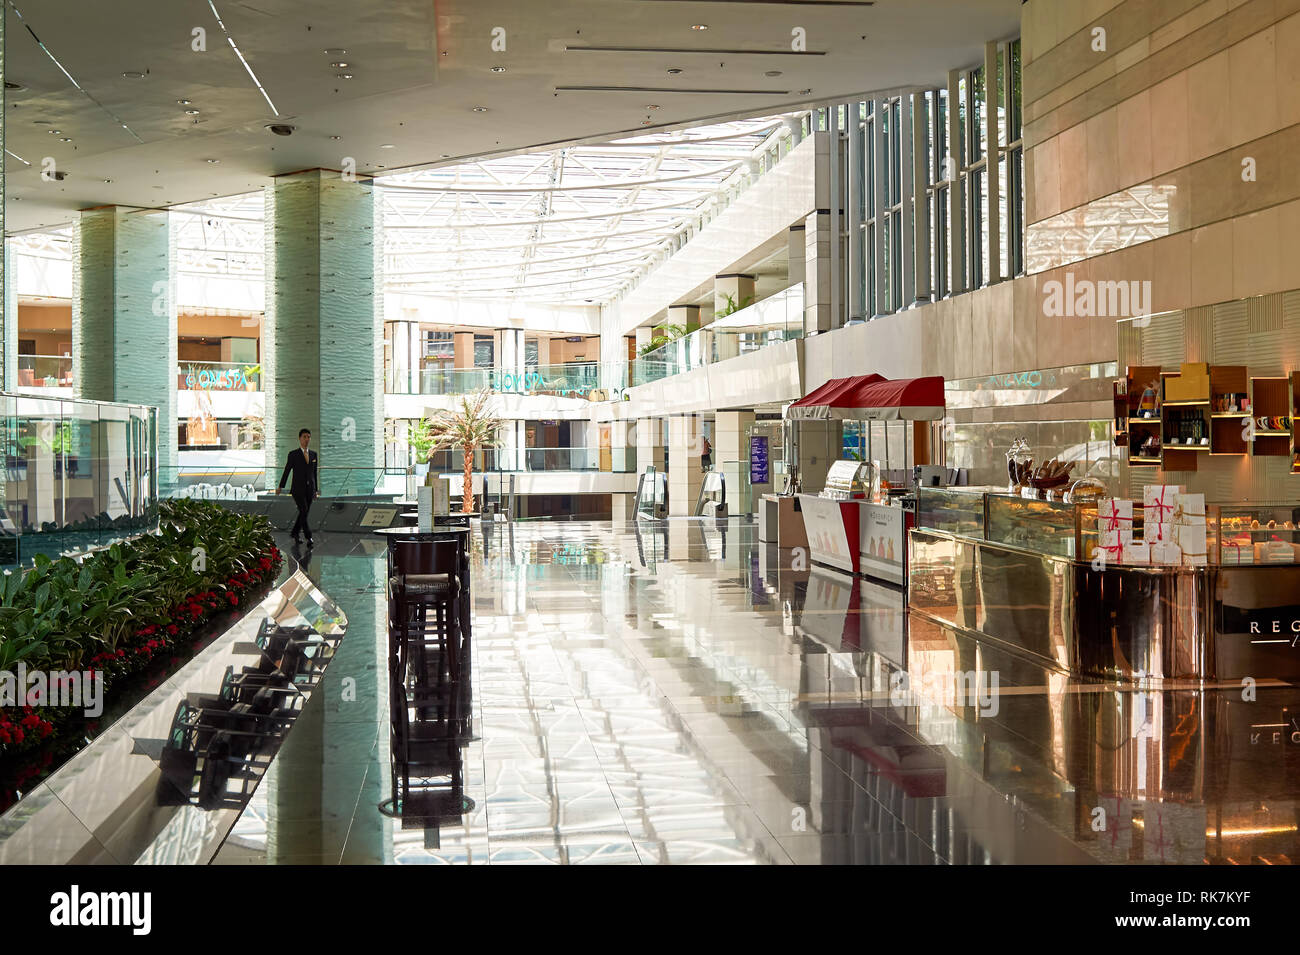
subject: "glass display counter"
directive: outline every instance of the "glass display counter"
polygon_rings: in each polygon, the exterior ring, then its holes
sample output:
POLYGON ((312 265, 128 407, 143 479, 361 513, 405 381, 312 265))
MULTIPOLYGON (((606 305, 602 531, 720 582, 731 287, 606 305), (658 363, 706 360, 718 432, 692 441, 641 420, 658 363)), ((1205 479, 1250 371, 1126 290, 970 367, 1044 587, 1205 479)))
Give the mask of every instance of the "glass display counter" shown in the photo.
MULTIPOLYGON (((945 629, 1002 644, 1037 658, 1050 669, 1096 679, 1181 680, 1300 679, 1300 505, 1263 503, 1206 505, 1206 551, 1201 564, 1141 564, 1093 559, 1098 541, 1096 504, 1029 500, 1001 492, 918 488, 917 526, 908 537, 909 612, 945 629)), ((1151 531, 1140 503, 1134 503, 1133 530, 1140 539, 1151 531)))

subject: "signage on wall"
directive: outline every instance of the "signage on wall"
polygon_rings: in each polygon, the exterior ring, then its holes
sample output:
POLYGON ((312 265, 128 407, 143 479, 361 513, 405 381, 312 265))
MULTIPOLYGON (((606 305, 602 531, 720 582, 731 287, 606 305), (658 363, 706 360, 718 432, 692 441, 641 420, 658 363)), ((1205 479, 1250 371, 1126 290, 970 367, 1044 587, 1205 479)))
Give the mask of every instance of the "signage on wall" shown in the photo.
POLYGON ((247 390, 248 381, 243 369, 239 368, 225 369, 216 369, 204 368, 196 370, 192 368, 185 373, 185 383, 188 390, 200 389, 207 390, 247 390))
POLYGON ((755 436, 750 437, 750 484, 765 484, 770 482, 768 436, 755 436))

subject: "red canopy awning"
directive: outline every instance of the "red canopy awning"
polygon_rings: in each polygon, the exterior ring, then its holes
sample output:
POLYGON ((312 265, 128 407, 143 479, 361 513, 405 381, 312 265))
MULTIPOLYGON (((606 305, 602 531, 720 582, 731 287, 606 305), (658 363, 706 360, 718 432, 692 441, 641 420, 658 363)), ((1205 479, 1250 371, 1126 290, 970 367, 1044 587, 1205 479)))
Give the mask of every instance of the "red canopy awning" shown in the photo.
POLYGON ((945 410, 944 379, 940 376, 893 380, 885 379, 877 374, 839 379, 832 379, 789 407, 787 414, 793 419, 898 420, 940 420, 945 410))
POLYGON ((786 414, 790 419, 826 419, 834 416, 830 414, 830 407, 842 405, 846 400, 844 396, 862 387, 887 380, 877 374, 870 374, 836 379, 831 379, 788 407, 786 414))

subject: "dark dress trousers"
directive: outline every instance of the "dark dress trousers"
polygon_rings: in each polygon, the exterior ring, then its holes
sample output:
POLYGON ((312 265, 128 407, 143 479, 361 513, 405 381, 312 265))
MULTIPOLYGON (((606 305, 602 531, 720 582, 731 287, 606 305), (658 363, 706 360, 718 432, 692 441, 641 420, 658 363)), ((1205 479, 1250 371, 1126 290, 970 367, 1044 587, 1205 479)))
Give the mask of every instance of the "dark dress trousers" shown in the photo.
POLYGON ((289 453, 279 484, 281 490, 292 477, 290 486, 292 496, 298 509, 298 517, 290 534, 296 539, 300 532, 305 534, 308 540, 312 540, 308 519, 309 508, 317 493, 318 485, 318 460, 316 452, 309 450, 304 454, 303 448, 297 447, 289 453))

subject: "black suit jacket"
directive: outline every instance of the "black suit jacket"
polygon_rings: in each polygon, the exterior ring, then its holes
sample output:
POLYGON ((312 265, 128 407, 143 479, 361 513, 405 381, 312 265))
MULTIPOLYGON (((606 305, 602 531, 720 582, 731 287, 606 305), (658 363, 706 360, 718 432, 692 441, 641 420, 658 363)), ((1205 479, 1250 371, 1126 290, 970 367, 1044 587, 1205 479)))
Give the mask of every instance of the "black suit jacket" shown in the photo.
POLYGON ((289 454, 278 486, 281 490, 292 475, 291 493, 312 498, 316 497, 318 486, 318 457, 315 451, 308 450, 306 459, 300 447, 295 447, 289 454))

